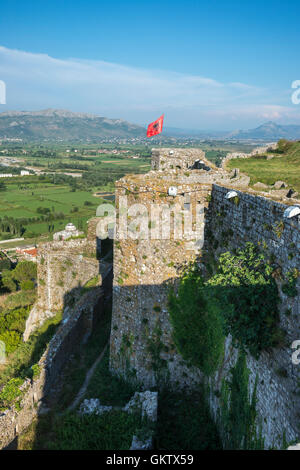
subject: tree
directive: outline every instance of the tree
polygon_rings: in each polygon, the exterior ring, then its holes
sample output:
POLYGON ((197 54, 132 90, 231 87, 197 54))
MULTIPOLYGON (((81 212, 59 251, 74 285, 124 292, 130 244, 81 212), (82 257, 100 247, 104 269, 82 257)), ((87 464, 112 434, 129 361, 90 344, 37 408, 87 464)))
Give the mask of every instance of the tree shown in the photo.
POLYGON ((289 141, 285 139, 280 139, 278 142, 278 146, 277 148, 279 153, 287 153, 289 149, 293 146, 293 142, 289 141))
POLYGON ((2 284, 5 288, 11 292, 15 292, 17 287, 15 282, 13 278, 13 271, 11 271, 7 269, 6 269, 2 271, 2 276, 1 281, 2 279, 2 284))
POLYGON ((24 281, 31 281, 37 278, 37 267, 35 263, 31 261, 23 261, 19 263, 18 263, 16 267, 13 272, 13 278, 20 283, 24 281))
POLYGON ((22 291, 23 290, 33 290, 35 286, 34 282, 31 280, 24 280, 26 281, 21 281, 20 286, 22 291))

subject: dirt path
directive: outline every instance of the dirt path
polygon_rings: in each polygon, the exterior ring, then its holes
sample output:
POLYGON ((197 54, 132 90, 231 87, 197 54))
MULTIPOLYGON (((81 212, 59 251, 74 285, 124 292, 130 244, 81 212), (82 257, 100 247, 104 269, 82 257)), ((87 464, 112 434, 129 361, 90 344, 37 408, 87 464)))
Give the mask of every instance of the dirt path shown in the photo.
POLYGON ((71 404, 67 409, 67 411, 71 411, 75 409, 78 405, 82 399, 84 395, 85 394, 90 381, 94 373, 96 368, 102 359, 106 350, 108 346, 108 343, 107 343, 99 356, 91 367, 88 371, 84 382, 73 402, 71 404))

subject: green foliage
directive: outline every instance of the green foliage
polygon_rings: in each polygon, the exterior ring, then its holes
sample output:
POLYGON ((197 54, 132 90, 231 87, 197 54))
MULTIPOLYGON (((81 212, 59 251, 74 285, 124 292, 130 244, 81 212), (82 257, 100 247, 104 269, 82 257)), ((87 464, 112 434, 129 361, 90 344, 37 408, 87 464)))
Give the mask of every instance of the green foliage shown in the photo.
POLYGON ((224 345, 223 322, 218 304, 210 293, 205 287, 199 272, 196 267, 193 267, 186 271, 180 281, 177 294, 173 291, 170 292, 169 299, 169 306, 170 318, 173 329, 173 339, 178 351, 187 362, 195 366, 199 367, 204 374, 209 375, 213 373, 217 368, 220 362, 222 356, 224 345))
POLYGON ((300 161, 300 142, 288 142, 288 143, 280 146, 281 150, 272 152, 273 159, 262 158, 259 156, 255 156, 245 159, 236 158, 229 161, 227 167, 230 169, 239 168, 241 172, 248 174, 251 179, 250 183, 252 185, 258 182, 261 182, 268 185, 273 185, 277 180, 284 181, 296 191, 300 191, 299 167, 300 161))
POLYGON ((37 264, 31 261, 23 261, 19 263, 18 263, 16 267, 13 272, 13 278, 20 283, 24 281, 30 281, 37 278, 37 264))
POLYGON ((246 357, 245 353, 240 353, 235 365, 231 370, 231 379, 222 383, 221 396, 220 400, 221 406, 220 422, 223 432, 225 443, 225 449, 245 450, 250 449, 263 449, 263 440, 256 435, 256 396, 257 378, 256 380, 252 396, 250 399, 248 390, 249 382, 249 371, 246 366, 246 357))
POLYGON ((25 281, 21 281, 20 286, 21 290, 26 290, 30 291, 34 289, 35 285, 33 281, 31 280, 23 280, 25 281))
POLYGON ((216 274, 207 281, 206 285, 212 287, 214 294, 219 300, 225 321, 225 333, 231 333, 235 345, 248 350, 256 359, 262 350, 277 346, 283 341, 283 333, 279 328, 279 315, 278 308, 279 298, 277 286, 272 276, 273 269, 266 261, 264 255, 259 253, 257 248, 251 243, 246 243, 245 249, 240 250, 234 255, 228 251, 220 256, 216 274))
POLYGON ((7 290, 11 292, 15 292, 17 288, 17 286, 14 280, 13 276, 13 272, 9 270, 5 269, 2 271, 2 275, 1 279, 3 287, 7 289, 7 290))
POLYGON ((283 221, 277 221, 272 228, 273 231, 279 239, 282 235, 285 227, 285 225, 283 221))
POLYGON ((289 297, 293 297, 297 296, 298 292, 297 287, 297 281, 300 274, 298 270, 294 269, 286 273, 286 282, 282 285, 281 289, 283 293, 289 297))
POLYGON ((43 443, 43 448, 50 450, 128 450, 131 444, 133 435, 138 433, 138 430, 147 426, 147 422, 138 415, 134 413, 130 414, 121 410, 112 410, 114 411, 104 413, 98 416, 94 414, 88 415, 80 415, 76 412, 67 413, 61 416, 54 417, 51 424, 52 432, 48 437, 48 441, 43 443))
POLYGON ((95 372, 87 388, 86 398, 93 398, 98 397, 103 405, 124 406, 131 398, 137 389, 135 387, 131 382, 127 382, 122 376, 117 376, 112 374, 109 369, 109 354, 106 352, 101 362, 97 367, 95 372))
POLYGON ((29 308, 18 308, 18 309, 1 312, 0 317, 0 340, 5 343, 6 353, 9 354, 15 351, 16 349, 22 341, 22 335, 25 329, 25 323, 29 313, 29 308))
POLYGON ((19 291, 15 293, 12 293, 6 297, 2 304, 4 310, 12 310, 16 308, 29 306, 33 304, 35 302, 36 298, 36 291, 34 290, 32 291, 19 291))
POLYGON ((20 378, 24 380, 27 377, 32 377, 32 371, 31 366, 37 363, 41 357, 53 335, 63 316, 59 312, 56 316, 48 319, 44 323, 40 328, 34 331, 26 343, 21 342, 9 358, 8 362, 3 369, 0 370, 0 385, 6 383, 12 378, 20 378))
POLYGON ((4 256, 2 257, 0 252, 0 272, 2 272, 4 270, 8 270, 11 268, 11 264, 10 259, 4 256))
POLYGON ((278 144, 277 149, 278 153, 285 153, 289 151, 293 145, 293 142, 289 141, 285 139, 280 139, 278 142, 278 144))
POLYGON ((2 273, 2 284, 5 288, 11 292, 15 292, 19 285, 21 289, 28 290, 34 290, 34 284, 33 280, 37 278, 37 268, 36 263, 29 261, 23 261, 18 263, 16 267, 12 270, 4 269, 2 273))
POLYGON ((87 282, 84 286, 85 289, 89 289, 93 287, 97 287, 95 286, 99 285, 100 277, 100 275, 98 275, 92 278, 88 281, 87 282))
POLYGON ((32 378, 37 378, 40 374, 41 371, 40 368, 39 364, 35 364, 31 366, 32 374, 32 378))
POLYGON ((20 386, 24 383, 23 379, 19 378, 12 378, 3 388, 1 391, 0 396, 0 410, 2 411, 10 407, 14 403, 18 406, 20 400, 23 393, 20 389, 20 386))
POLYGON ((0 341, 3 341, 5 344, 5 350, 7 354, 9 354, 15 351, 22 340, 22 337, 18 332, 14 331, 5 331, 0 334, 0 341))

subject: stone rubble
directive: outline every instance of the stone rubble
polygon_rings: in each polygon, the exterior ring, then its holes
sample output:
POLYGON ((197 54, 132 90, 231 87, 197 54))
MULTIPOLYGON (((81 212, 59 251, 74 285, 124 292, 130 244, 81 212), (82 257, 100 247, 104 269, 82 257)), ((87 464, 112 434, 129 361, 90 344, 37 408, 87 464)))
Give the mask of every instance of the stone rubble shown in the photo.
POLYGON ((157 421, 158 396, 158 392, 144 391, 146 392, 136 392, 129 402, 124 406, 123 410, 129 413, 131 413, 140 408, 143 417, 147 417, 150 421, 155 422, 157 421))
POLYGON ((82 403, 79 410, 79 414, 86 414, 90 415, 91 414, 102 415, 102 414, 107 412, 112 411, 113 407, 111 406, 107 406, 101 405, 100 400, 96 398, 96 399, 91 398, 93 399, 85 399, 82 403))

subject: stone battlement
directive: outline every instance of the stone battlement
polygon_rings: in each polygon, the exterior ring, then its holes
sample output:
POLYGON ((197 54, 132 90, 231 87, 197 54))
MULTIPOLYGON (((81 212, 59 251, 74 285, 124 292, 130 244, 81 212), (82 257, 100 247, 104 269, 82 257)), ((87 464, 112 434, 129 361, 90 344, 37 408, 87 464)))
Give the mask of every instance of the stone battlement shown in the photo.
POLYGON ((152 159, 151 161, 153 170, 172 170, 170 169, 185 170, 190 169, 194 167, 197 168, 197 165, 201 165, 206 166, 208 170, 215 166, 205 158, 205 152, 199 149, 190 148, 186 149, 162 148, 156 148, 152 150, 152 159))

